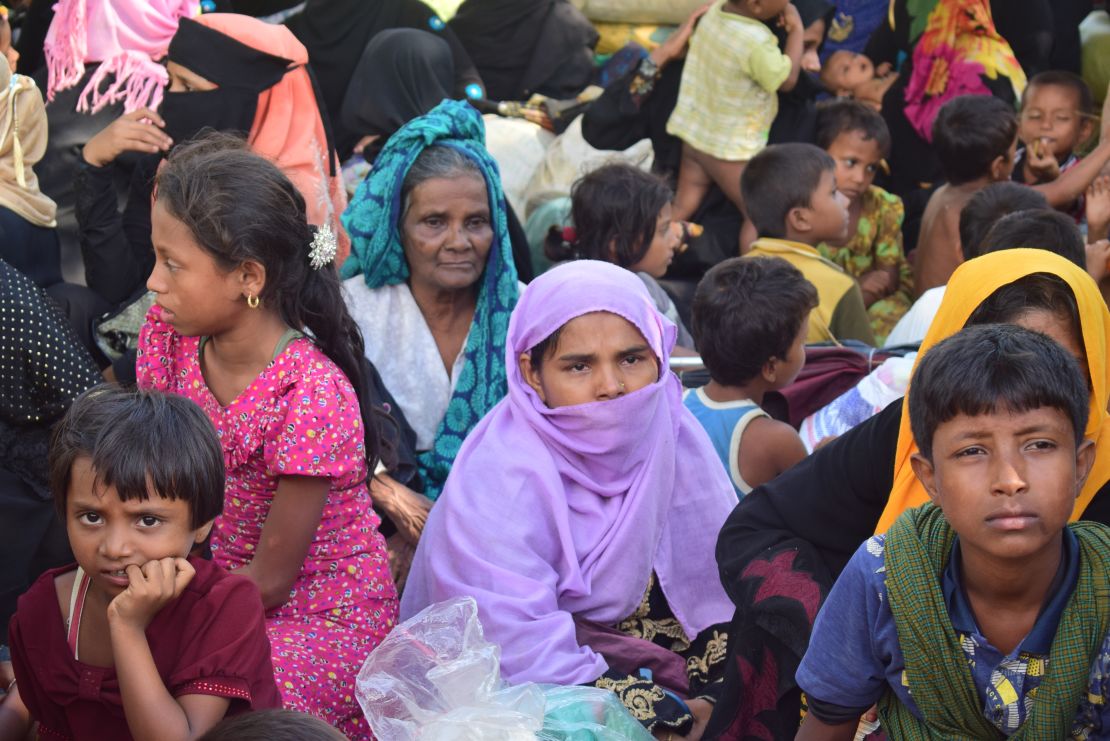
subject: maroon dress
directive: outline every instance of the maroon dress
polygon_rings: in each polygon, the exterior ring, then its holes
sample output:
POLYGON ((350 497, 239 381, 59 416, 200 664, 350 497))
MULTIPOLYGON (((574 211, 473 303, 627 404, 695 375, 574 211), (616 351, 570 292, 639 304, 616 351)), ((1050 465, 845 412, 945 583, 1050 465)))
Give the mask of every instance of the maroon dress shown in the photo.
MULTIPOLYGON (((189 557, 197 573, 179 598, 166 605, 152 620, 146 632, 156 667, 171 696, 178 697, 192 693, 230 698, 229 715, 251 710, 281 707, 281 699, 275 683, 261 600, 256 587, 247 578, 228 574, 212 562, 189 557)), ((75 659, 69 644, 55 586, 55 577, 76 568, 72 565, 44 573, 19 600, 17 611, 10 622, 9 640, 20 696, 35 720, 39 722, 41 739, 131 739, 115 669, 88 665, 75 659)))

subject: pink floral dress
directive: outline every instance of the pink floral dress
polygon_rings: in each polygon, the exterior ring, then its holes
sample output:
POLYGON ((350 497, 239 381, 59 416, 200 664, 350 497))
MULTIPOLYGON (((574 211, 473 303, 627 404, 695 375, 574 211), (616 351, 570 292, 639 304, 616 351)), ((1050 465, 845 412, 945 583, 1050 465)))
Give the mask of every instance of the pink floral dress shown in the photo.
POLYGON ((322 718, 353 739, 373 738, 355 698, 355 677, 367 655, 397 623, 398 595, 389 571, 386 549, 368 491, 363 428, 357 398, 349 381, 328 357, 307 338, 294 339, 234 401, 223 407, 209 389, 199 367, 199 337, 183 337, 161 319, 160 307, 152 307, 140 336, 137 374, 140 387, 179 394, 197 403, 211 418, 221 441, 227 473, 224 512, 215 522, 211 543, 215 561, 230 571, 251 561, 281 475, 329 477, 331 488, 314 538, 300 574, 284 604, 266 613, 267 630, 272 647, 275 676, 286 707, 322 718))

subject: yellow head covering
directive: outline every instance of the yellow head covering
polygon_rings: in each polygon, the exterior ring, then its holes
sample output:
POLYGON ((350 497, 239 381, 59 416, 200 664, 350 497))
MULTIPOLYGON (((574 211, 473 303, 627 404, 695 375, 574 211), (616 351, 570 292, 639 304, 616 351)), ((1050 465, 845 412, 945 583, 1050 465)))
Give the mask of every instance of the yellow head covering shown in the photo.
MULTIPOLYGON (((1107 348, 1110 343, 1110 314, 1094 280, 1075 264, 1055 254, 1039 249, 1013 249, 988 254, 965 263, 956 270, 949 281, 941 306, 926 335, 917 358, 918 363, 930 348, 963 328, 971 314, 996 290, 1021 278, 1036 273, 1047 273, 1060 277, 1070 286, 1078 306, 1082 337, 1091 379, 1090 413, 1085 435, 1097 445, 1094 466, 1073 509, 1072 520, 1079 519, 1097 491, 1110 479, 1110 445, 1110 417, 1107 413, 1107 403, 1110 392, 1110 367, 1107 363, 1107 348)), ((910 461, 912 455, 919 451, 911 432, 907 392, 904 402, 895 460, 893 489, 875 532, 885 532, 903 511, 928 502, 927 494, 913 472, 910 461)))

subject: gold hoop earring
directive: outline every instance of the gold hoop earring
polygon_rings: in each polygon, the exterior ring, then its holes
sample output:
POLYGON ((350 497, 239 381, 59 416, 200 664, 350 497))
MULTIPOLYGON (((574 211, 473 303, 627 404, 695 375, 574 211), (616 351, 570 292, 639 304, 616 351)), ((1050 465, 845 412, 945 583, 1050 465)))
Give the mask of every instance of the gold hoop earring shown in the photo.
POLYGON ((260 297, 253 294, 248 294, 247 299, 247 303, 249 307, 253 309, 257 309, 260 304, 260 297))

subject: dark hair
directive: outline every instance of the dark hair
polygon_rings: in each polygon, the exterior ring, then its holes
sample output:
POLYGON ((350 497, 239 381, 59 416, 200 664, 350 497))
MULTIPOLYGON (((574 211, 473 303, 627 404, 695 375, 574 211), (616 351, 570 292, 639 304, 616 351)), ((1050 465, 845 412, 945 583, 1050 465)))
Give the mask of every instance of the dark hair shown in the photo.
POLYGON ((1031 89, 1035 86, 1055 86, 1069 88, 1077 95, 1078 107, 1079 112, 1085 116, 1089 116, 1094 113, 1095 107, 1093 96, 1090 88, 1083 78, 1073 72, 1062 70, 1047 70, 1034 75, 1027 83, 1022 95, 1021 104, 1024 109, 1031 89))
POLYGON ((529 357, 532 367, 538 372, 546 360, 556 349, 562 331, 562 327, 560 327, 545 338, 541 340, 529 350, 529 357))
POLYGON ((402 222, 410 206, 412 190, 426 181, 439 178, 452 179, 462 176, 474 177, 485 185, 484 176, 477 163, 459 149, 444 145, 435 145, 426 148, 418 155, 404 177, 401 190, 402 207, 401 218, 402 222))
MULTIPOLYGON (((189 229, 197 243, 228 271, 250 259, 264 266, 267 278, 260 299, 275 308, 287 326, 309 332, 317 345, 348 379, 357 393, 361 393, 364 382, 359 361, 365 352, 362 335, 347 310, 336 271, 330 266, 313 270, 307 257, 316 229, 307 223, 304 196, 275 164, 244 148, 242 140, 227 134, 203 132, 198 138, 175 148, 157 175, 157 201, 189 229)), ((379 445, 376 426, 367 425, 366 448, 371 471, 377 460, 379 445)))
POLYGON ((1057 409, 1066 415, 1073 425, 1076 446, 1082 443, 1089 412, 1089 393, 1076 359, 1057 343, 1045 335, 1010 324, 993 324, 967 328, 939 343, 925 354, 915 370, 909 393, 909 411, 912 432, 921 454, 932 461, 934 436, 938 427, 959 415, 976 416, 1006 410, 1019 413, 1047 407, 1057 409))
POLYGON ((1060 255, 1086 271, 1086 253, 1084 240, 1072 218, 1054 209, 1044 208, 1020 211, 1003 216, 993 226, 981 243, 980 254, 1022 247, 1043 249, 1060 255))
POLYGON ((883 157, 889 156, 891 147, 891 139, 888 127, 880 114, 868 106, 856 100, 840 98, 821 102, 817 107, 815 143, 819 148, 827 150, 839 135, 847 132, 860 131, 865 140, 875 140, 883 157))
POLYGON ((198 528, 221 513, 224 505, 225 469, 221 445, 211 421, 198 406, 184 397, 139 390, 127 390, 115 385, 100 385, 77 397, 54 431, 50 451, 50 484, 57 510, 63 522, 74 461, 82 456, 90 458, 98 486, 114 487, 121 501, 149 500, 152 491, 161 497, 188 502, 191 513, 192 528, 198 528))
POLYGON ((727 386, 739 386, 756 377, 771 358, 785 359, 805 318, 818 304, 817 290, 798 269, 785 260, 775 257, 737 257, 725 260, 709 270, 697 286, 692 307, 692 332, 703 361, 714 381, 727 386))
POLYGON ((973 194, 960 212, 958 225, 962 253, 966 261, 983 253, 981 245, 983 239, 997 220, 1007 214, 1028 209, 1049 207, 1047 201, 1043 194, 1023 184, 1007 181, 990 184, 973 194))
POLYGON ((957 185, 988 175, 992 164, 996 158, 1007 155, 1017 136, 1018 122, 1012 106, 990 95, 965 95, 951 99, 940 109, 932 128, 933 146, 945 177, 950 184, 957 185))
POLYGON ((812 196, 819 186, 823 173, 835 170, 835 161, 822 149, 809 143, 788 143, 768 146, 748 162, 741 177, 741 191, 747 213, 760 237, 781 238, 786 237, 786 219, 791 209, 810 206, 812 196))
POLYGON ((241 714, 225 718, 201 737, 199 741, 347 741, 345 735, 324 721, 309 715, 285 709, 269 709, 241 714))
POLYGON ((576 234, 574 244, 565 242, 560 227, 552 227, 545 238, 544 255, 554 262, 575 259, 597 259, 628 268, 643 259, 653 241, 660 212, 673 198, 671 190, 661 178, 630 165, 615 163, 602 166, 585 175, 575 182, 571 191, 572 203, 571 214, 576 234))
POLYGON ((1059 276, 1049 273, 1032 273, 997 289, 972 312, 965 326, 989 324, 1010 324, 1032 311, 1048 312, 1066 321, 1077 343, 1082 345, 1082 331, 1078 303, 1070 286, 1059 276))

